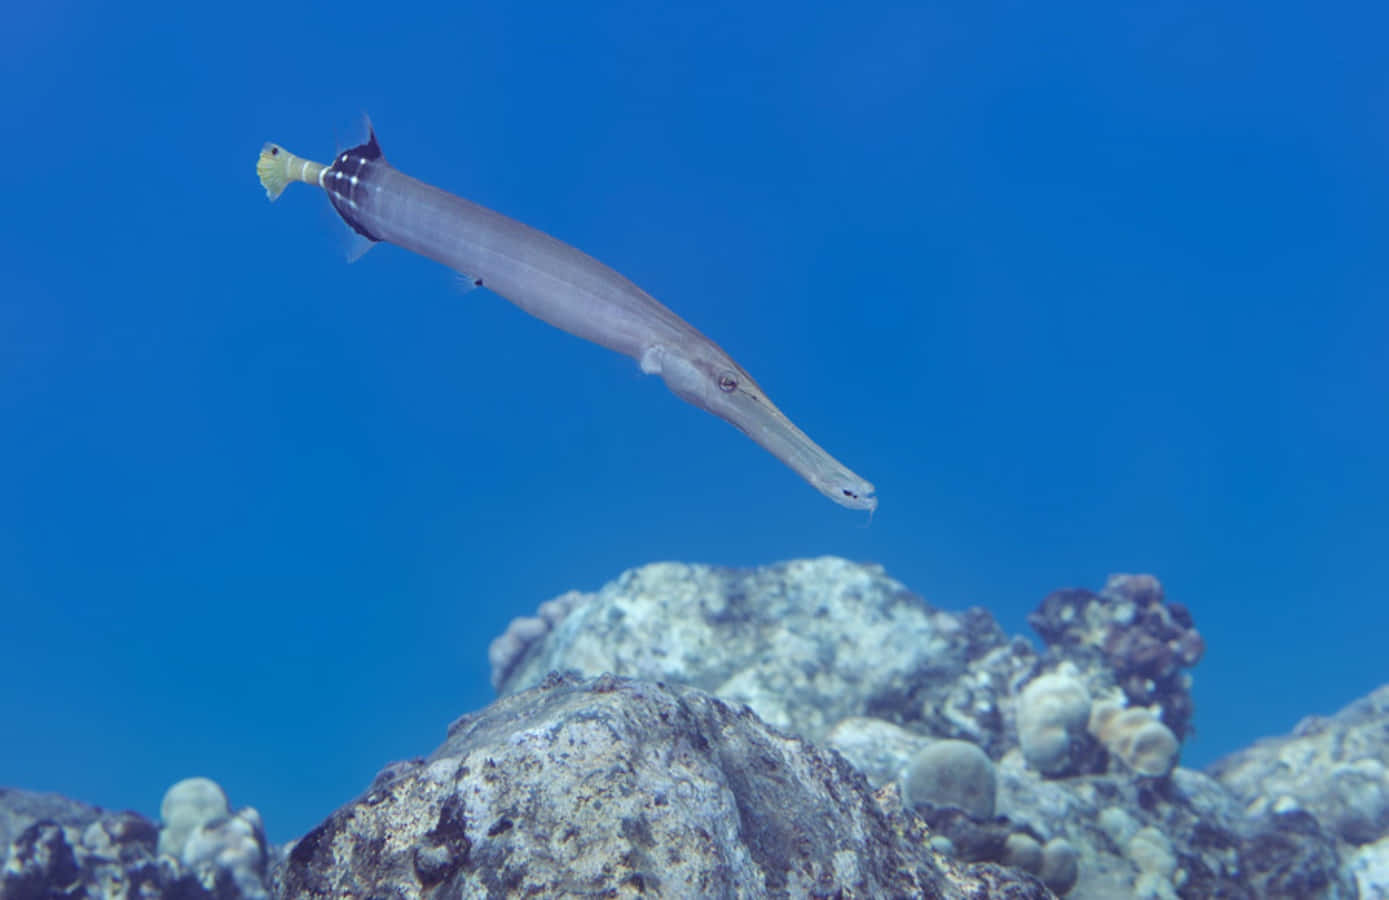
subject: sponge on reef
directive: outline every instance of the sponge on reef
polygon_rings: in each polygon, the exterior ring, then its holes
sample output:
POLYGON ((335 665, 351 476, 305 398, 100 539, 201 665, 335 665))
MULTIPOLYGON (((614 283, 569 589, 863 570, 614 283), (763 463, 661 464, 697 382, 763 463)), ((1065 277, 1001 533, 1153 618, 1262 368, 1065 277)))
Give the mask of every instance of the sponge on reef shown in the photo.
POLYGON ((229 816, 228 796, 216 782, 202 776, 181 780, 167 790, 162 800, 160 813, 163 824, 158 841, 158 851, 181 860, 184 847, 192 833, 208 822, 229 816))
POLYGON ((236 896, 245 900, 268 900, 269 892, 266 886, 268 847, 261 818, 254 808, 246 807, 231 813, 225 792, 216 782, 206 778, 196 777, 180 781, 167 790, 160 807, 163 825, 158 838, 158 853, 173 857, 194 873, 202 884, 221 884, 229 891, 234 885, 236 896))
POLYGON ((1088 729, 1114 754, 1138 774, 1153 777, 1167 776, 1176 765, 1180 745, 1174 733, 1164 725, 1153 711, 1144 707, 1125 707, 1115 701, 1107 700, 1093 704, 1088 729))
POLYGON ((1046 775, 1067 774, 1075 762, 1077 747, 1090 741, 1086 730, 1090 719, 1092 699, 1083 682, 1070 671, 1062 670, 1042 675, 1030 682, 1022 691, 1018 703, 1017 724, 1020 747, 1028 765, 1046 775))

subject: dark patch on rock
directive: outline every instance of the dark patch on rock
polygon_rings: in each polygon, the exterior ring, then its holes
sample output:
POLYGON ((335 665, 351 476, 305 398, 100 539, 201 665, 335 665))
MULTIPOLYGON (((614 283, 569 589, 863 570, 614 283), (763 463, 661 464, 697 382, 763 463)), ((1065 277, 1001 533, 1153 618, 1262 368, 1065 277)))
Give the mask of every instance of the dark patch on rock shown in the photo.
POLYGON ((71 895, 70 889, 78 879, 80 871, 74 849, 68 843, 61 826, 50 820, 42 820, 29 826, 13 842, 11 853, 17 871, 6 871, 3 883, 5 897, 34 898, 71 895))
POLYGON ((959 858, 969 862, 997 862, 1003 858, 1007 837, 1018 830, 1002 817, 984 821, 974 819, 955 807, 937 807, 923 805, 918 807, 917 811, 935 833, 950 839, 959 858))
POLYGON ((131 854, 156 847, 159 830, 155 823, 134 812, 126 811, 110 815, 102 821, 102 827, 111 839, 118 847, 122 855, 131 854))
POLYGON ((1239 855, 1241 869, 1255 895, 1262 898, 1307 898, 1324 896, 1341 882, 1340 863, 1334 842, 1322 830, 1314 817, 1302 810, 1271 816, 1265 828, 1246 841, 1239 855))
POLYGON ((442 805, 434 828, 425 834, 423 842, 416 849, 414 863, 415 872, 423 886, 430 887, 451 877, 459 868, 467 863, 472 844, 466 833, 467 827, 464 803, 458 795, 452 795, 446 799, 442 805))
POLYGON ((621 823, 621 832, 624 837, 635 845, 645 848, 655 847, 655 842, 649 825, 644 816, 637 816, 624 818, 621 823))
POLYGON ((1028 623, 1048 646, 1086 646, 1089 642, 1085 611, 1090 604, 1099 600, 1098 595, 1088 590, 1079 588, 1067 588, 1053 591, 1045 597, 1037 609, 1028 616, 1028 623))
POLYGON ((328 823, 326 822, 311 830, 296 842, 289 855, 290 862, 297 865, 307 865, 312 862, 328 832, 328 823))
POLYGON ((981 607, 968 607, 958 615, 964 627, 965 639, 965 658, 967 662, 974 662, 989 652, 1008 643, 1008 637, 991 613, 981 607))

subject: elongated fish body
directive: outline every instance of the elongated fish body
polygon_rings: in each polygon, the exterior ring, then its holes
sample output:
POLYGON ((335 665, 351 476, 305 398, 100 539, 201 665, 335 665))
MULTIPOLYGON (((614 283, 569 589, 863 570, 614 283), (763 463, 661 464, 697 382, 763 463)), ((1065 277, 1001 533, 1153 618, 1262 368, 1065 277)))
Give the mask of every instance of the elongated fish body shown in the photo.
POLYGON ((323 186, 343 220, 368 239, 389 242, 467 274, 531 314, 569 333, 638 359, 647 347, 675 342, 695 333, 688 324, 618 273, 584 253, 536 229, 405 174, 384 162, 374 136, 368 143, 340 154, 324 178, 323 186))
POLYGON ((848 508, 874 510, 877 504, 873 486, 846 468, 813 442, 775 407, 753 379, 713 342, 619 273, 580 251, 536 229, 400 172, 386 161, 373 131, 366 143, 341 153, 328 167, 300 158, 271 143, 266 145, 257 164, 261 180, 273 201, 291 180, 321 186, 344 221, 367 240, 389 242, 455 269, 549 324, 637 360, 644 372, 661 375, 672 391, 685 400, 728 421, 779 458, 829 498, 848 508))

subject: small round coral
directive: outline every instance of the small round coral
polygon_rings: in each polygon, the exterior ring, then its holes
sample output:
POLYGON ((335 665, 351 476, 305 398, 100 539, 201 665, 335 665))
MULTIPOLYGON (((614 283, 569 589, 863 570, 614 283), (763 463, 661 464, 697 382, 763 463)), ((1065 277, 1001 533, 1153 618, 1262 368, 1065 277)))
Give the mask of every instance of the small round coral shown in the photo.
POLYGON ((989 819, 995 814, 997 782, 994 766, 986 754, 972 742, 951 739, 936 741, 919 751, 907 765, 903 780, 903 795, 909 805, 955 806, 974 819, 989 819))
POLYGON ((1063 838, 1054 838, 1043 847, 1042 853, 1043 859, 1040 877, 1043 882, 1051 891, 1059 896, 1068 893, 1075 885, 1079 877, 1079 855, 1075 847, 1063 838))
POLYGON ((163 824, 158 843, 158 851, 178 859, 182 857, 184 847, 193 832, 209 821, 227 816, 229 812, 228 800, 224 791, 215 781, 202 777, 193 777, 179 781, 167 790, 162 800, 160 812, 163 824))
POLYGON ((1090 715, 1091 697, 1083 682, 1068 672, 1052 672, 1036 678, 1021 692, 1018 705, 1018 737, 1022 752, 1029 765, 1045 775, 1066 774, 1074 762, 1073 746, 1078 742, 1087 741, 1086 730, 1090 715))

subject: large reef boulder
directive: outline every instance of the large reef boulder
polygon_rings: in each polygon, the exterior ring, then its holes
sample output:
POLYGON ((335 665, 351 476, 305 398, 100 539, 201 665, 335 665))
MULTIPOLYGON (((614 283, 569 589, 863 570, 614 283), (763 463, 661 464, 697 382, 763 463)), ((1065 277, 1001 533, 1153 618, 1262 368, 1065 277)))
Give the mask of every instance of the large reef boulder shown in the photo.
POLYGON ((838 755, 767 726, 747 709, 732 706, 696 689, 609 676, 588 680, 556 676, 454 723, 444 744, 426 758, 389 767, 359 800, 335 813, 294 845, 279 875, 280 897, 486 897, 547 896, 1045 898, 1040 882, 997 866, 959 864, 932 853, 924 825, 904 812, 893 788, 874 795, 863 777, 838 755))
POLYGON ((952 614, 932 607, 877 567, 826 556, 747 570, 662 562, 628 571, 593 594, 570 593, 542 605, 537 616, 520 618, 493 644, 493 679, 502 696, 537 684, 552 670, 592 677, 604 673, 693 685, 731 702, 748 704, 764 720, 817 742, 845 717, 869 715, 894 721, 920 721, 930 734, 973 741, 997 756, 1011 730, 1002 720, 1002 702, 1010 692, 1009 680, 1033 663, 1035 655, 1023 642, 1009 642, 995 620, 981 608, 952 614))

